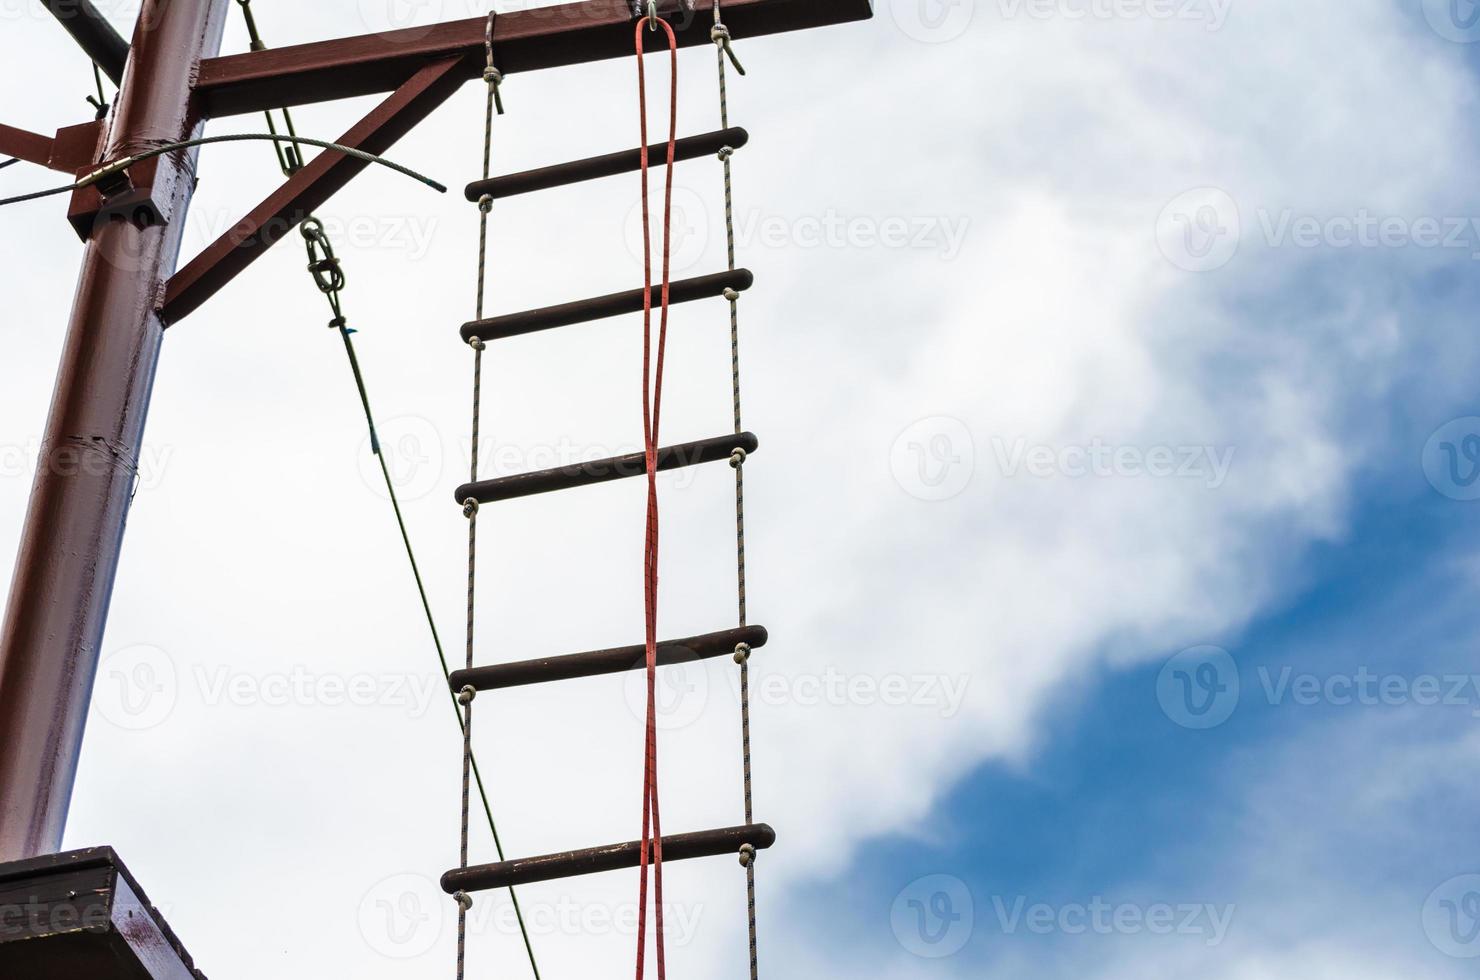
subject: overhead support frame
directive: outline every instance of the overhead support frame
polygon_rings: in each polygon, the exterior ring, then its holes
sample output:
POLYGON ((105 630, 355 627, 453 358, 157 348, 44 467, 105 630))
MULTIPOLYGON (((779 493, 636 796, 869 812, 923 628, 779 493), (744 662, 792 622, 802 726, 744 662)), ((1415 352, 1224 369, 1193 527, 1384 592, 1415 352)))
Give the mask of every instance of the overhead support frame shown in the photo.
MULTIPOLYGON (((131 166, 106 188, 98 183, 75 192, 68 216, 88 244, 0 637, 0 862, 56 852, 60 845, 119 556, 163 327, 197 308, 364 167, 328 150, 256 208, 233 230, 171 278, 196 174, 195 152, 172 152, 131 166), (80 456, 100 465, 78 466, 80 456)), ((380 154, 455 92, 458 83, 480 77, 486 62, 484 17, 217 58, 228 0, 144 0, 131 43, 121 48, 90 2, 55 0, 77 15, 61 20, 121 90, 108 120, 61 128, 54 138, 0 127, 0 152, 84 178, 103 165, 123 160, 140 148, 198 137, 207 119, 379 93, 394 93, 340 142, 380 154)), ((626 0, 585 0, 497 15, 492 40, 496 63, 506 75, 631 55, 632 10, 626 0)), ((871 0, 723 0, 723 16, 735 38, 744 39, 871 18, 871 0)), ((709 45, 715 0, 657 0, 658 12, 673 22, 682 47, 709 45)))

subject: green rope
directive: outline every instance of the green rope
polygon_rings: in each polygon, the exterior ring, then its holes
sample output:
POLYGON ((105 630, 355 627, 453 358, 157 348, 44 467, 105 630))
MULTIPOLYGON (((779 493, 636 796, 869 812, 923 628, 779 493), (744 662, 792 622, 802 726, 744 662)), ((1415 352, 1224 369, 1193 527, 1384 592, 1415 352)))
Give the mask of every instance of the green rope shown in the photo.
MULTIPOLYGON (((315 251, 315 244, 328 249, 327 239, 318 220, 310 217, 304 223, 302 231, 307 242, 311 261, 310 269, 332 270, 332 276, 326 279, 319 270, 314 273, 320 289, 328 299, 335 316, 329 325, 340 332, 369 430, 372 450, 377 458, 442 671, 448 685, 450 703, 461 730, 465 723, 455 695, 450 688, 450 669, 390 472, 380 442, 364 378, 353 343, 353 332, 342 313, 339 290, 345 282, 331 250, 325 258, 315 251)), ((471 766, 499 860, 506 859, 486 787, 475 756, 471 766)), ((516 890, 511 886, 508 890, 535 980, 541 977, 516 890)))
MULTIPOLYGON (((451 690, 451 672, 396 490, 379 438, 373 411, 353 340, 354 330, 349 327, 343 312, 340 293, 345 284, 345 276, 322 223, 311 214, 300 226, 309 258, 309 269, 320 292, 325 295, 334 316, 329 325, 340 332, 369 433, 372 451, 376 456, 442 673, 448 685, 449 701, 461 732, 465 724, 456 696, 451 690)), ((272 111, 265 113, 282 173, 290 177, 305 165, 302 144, 323 145, 316 141, 298 136, 289 109, 282 110, 286 137, 279 136, 272 111)), ((499 861, 505 860, 505 854, 484 780, 475 756, 471 760, 473 773, 499 861)), ((511 885, 508 892, 535 980, 540 980, 538 965, 516 891, 511 885)), ((237 0, 246 20, 252 50, 265 50, 251 7, 251 0, 237 0)))

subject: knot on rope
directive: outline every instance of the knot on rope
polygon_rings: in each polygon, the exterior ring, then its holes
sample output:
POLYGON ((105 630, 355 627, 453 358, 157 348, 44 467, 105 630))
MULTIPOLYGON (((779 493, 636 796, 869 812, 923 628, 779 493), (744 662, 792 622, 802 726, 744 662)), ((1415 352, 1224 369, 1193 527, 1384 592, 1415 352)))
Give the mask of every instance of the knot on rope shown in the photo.
POLYGON ((457 905, 465 912, 469 910, 473 907, 473 898, 467 893, 463 891, 458 891, 452 896, 457 905))
POLYGON ((735 648, 733 656, 735 663, 742 665, 746 664, 750 658, 751 652, 750 644, 740 643, 735 648))
POLYGON ((471 519, 478 513, 479 507, 478 501, 474 498, 468 498, 463 505, 463 512, 464 516, 471 519))
POLYGON ((722 161, 728 161, 733 155, 735 151, 733 147, 725 146, 718 151, 718 159, 722 161))
POLYGON ((740 295, 737 291, 730 287, 726 287, 723 292, 724 298, 732 304, 738 302, 740 295))
POLYGON ((478 204, 479 211, 484 214, 490 213, 493 205, 493 198, 491 194, 485 194, 480 197, 478 204))
POLYGON ((748 456, 745 450, 737 447, 732 453, 729 461, 732 468, 739 469, 746 461, 748 456))
POLYGON ((715 9, 716 21, 711 30, 711 39, 719 48, 723 55, 727 57, 741 76, 746 75, 746 71, 733 50, 731 33, 727 26, 718 20, 719 14, 718 4, 715 9))
POLYGON ((477 695, 477 691, 472 685, 466 685, 457 693, 457 700, 459 704, 466 706, 472 703, 477 695))
POLYGON ((475 351, 480 352, 486 348, 486 344, 481 338, 473 337, 468 342, 469 346, 475 351))
POLYGON ((739 853, 739 861, 742 867, 749 868, 755 860, 756 854, 756 848, 751 844, 748 843, 741 846, 739 853))

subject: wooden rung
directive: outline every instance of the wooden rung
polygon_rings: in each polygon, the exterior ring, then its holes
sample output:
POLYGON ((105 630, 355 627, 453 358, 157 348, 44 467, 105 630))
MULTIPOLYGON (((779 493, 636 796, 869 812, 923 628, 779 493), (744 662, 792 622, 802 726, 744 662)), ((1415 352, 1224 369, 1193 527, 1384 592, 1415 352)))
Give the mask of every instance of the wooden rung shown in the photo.
MULTIPOLYGON (((633 149, 469 183, 464 190, 468 201, 477 203, 485 194, 496 200, 605 177, 635 172, 641 169, 641 148, 633 149)), ((738 149, 748 144, 749 134, 742 128, 732 128, 677 140, 675 146, 675 163, 717 154, 724 148, 738 149)), ((667 160, 667 143, 660 143, 649 146, 650 165, 661 166, 667 160)))
MULTIPOLYGON (((638 289, 466 323, 462 327, 460 333, 465 342, 478 338, 485 342, 519 335, 642 311, 644 289, 638 289)), ((740 292, 750 288, 755 280, 752 273, 744 268, 721 273, 676 281, 670 284, 670 304, 676 304, 722 296, 727 288, 740 292)), ((661 300, 661 286, 654 286, 651 292, 655 311, 661 300)))
MULTIPOLYGON (((501 862, 448 871, 441 877, 441 886, 446 893, 482 891, 640 866, 640 841, 501 862)), ((770 848, 776 841, 775 832, 765 823, 663 837, 662 849, 664 862, 722 855, 738 855, 742 846, 748 843, 758 850, 770 848)))
MULTIPOLYGON (((643 452, 464 484, 456 489, 455 500, 461 505, 471 498, 482 504, 646 475, 646 458, 643 452)), ((660 448, 657 453, 657 471, 664 471, 731 458, 737 448, 749 455, 758 450, 758 438, 747 432, 660 448)))
MULTIPOLYGON (((563 680, 620 673, 645 667, 645 644, 635 645, 454 671, 450 677, 452 691, 460 691, 466 686, 485 691, 563 680)), ((749 626, 675 640, 661 641, 657 649, 657 661, 660 667, 733 654, 740 643, 757 650, 768 642, 768 633, 763 626, 749 626)))

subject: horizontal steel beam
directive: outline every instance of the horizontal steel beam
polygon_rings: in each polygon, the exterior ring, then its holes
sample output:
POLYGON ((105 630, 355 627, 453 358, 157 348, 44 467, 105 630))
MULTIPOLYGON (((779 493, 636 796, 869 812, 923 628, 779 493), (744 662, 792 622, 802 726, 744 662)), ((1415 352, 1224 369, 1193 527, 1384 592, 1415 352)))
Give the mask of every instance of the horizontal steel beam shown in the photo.
MULTIPOLYGON (((217 117, 392 91, 426 63, 454 56, 461 59, 460 76, 464 81, 480 77, 485 61, 485 17, 214 58, 202 62, 198 88, 204 112, 217 117)), ((510 74, 632 55, 632 10, 628 0, 586 0, 576 3, 514 10, 497 16, 493 43, 499 69, 510 74)), ((747 38, 867 19, 872 16, 871 0, 723 0, 722 16, 739 44, 747 38)), ((681 0, 659 0, 659 10, 674 24, 681 46, 709 45, 714 0, 695 0, 695 12, 687 12, 681 0)))
POLYGON ((40 0, 95 64, 116 84, 121 83, 129 55, 129 45, 106 18, 87 0, 40 0))
MULTIPOLYGON (((628 646, 454 671, 450 678, 451 690, 460 691, 466 686, 485 691, 556 681, 606 675, 644 668, 646 663, 644 643, 628 646)), ((768 642, 768 633, 763 626, 749 626, 681 639, 662 641, 657 646, 657 662, 661 667, 733 654, 741 643, 754 650, 762 647, 768 642)))
MULTIPOLYGON (((448 871, 441 877, 441 887, 449 894, 502 888, 640 866, 641 841, 632 842, 502 862, 448 871)), ((774 845, 776 836, 772 828, 763 823, 744 826, 662 837, 662 849, 664 862, 722 855, 738 855, 744 845, 749 844, 757 850, 767 849, 774 845)))
MULTIPOLYGON (((455 498, 459 504, 471 498, 483 504, 596 484, 643 475, 647 472, 645 453, 638 453, 464 484, 456 489, 455 498)), ((657 470, 661 472, 730 458, 738 448, 748 454, 758 450, 758 438, 747 432, 660 448, 657 454, 657 470)))
POLYGON ((52 153, 53 143, 52 138, 6 125, 0 123, 0 155, 12 157, 41 166, 49 166, 52 153))
MULTIPOLYGON (((460 327, 460 334, 465 343, 475 338, 489 341, 640 312, 644 309, 643 288, 469 322, 460 327)), ((727 288, 745 292, 754 284, 753 274, 743 269, 670 282, 669 295, 670 304, 678 304, 722 296, 727 288)), ((655 284, 650 292, 655 310, 661 300, 661 286, 655 284)))
MULTIPOLYGON (((641 169, 641 147, 629 150, 473 182, 466 186, 465 195, 468 201, 476 202, 486 195, 493 199, 500 199, 606 177, 635 172, 641 169)), ((675 163, 717 154, 724 148, 739 149, 749 142, 749 133, 741 127, 676 140, 675 163)), ((649 161, 656 166, 667 160, 667 143, 660 143, 649 146, 649 161)))

